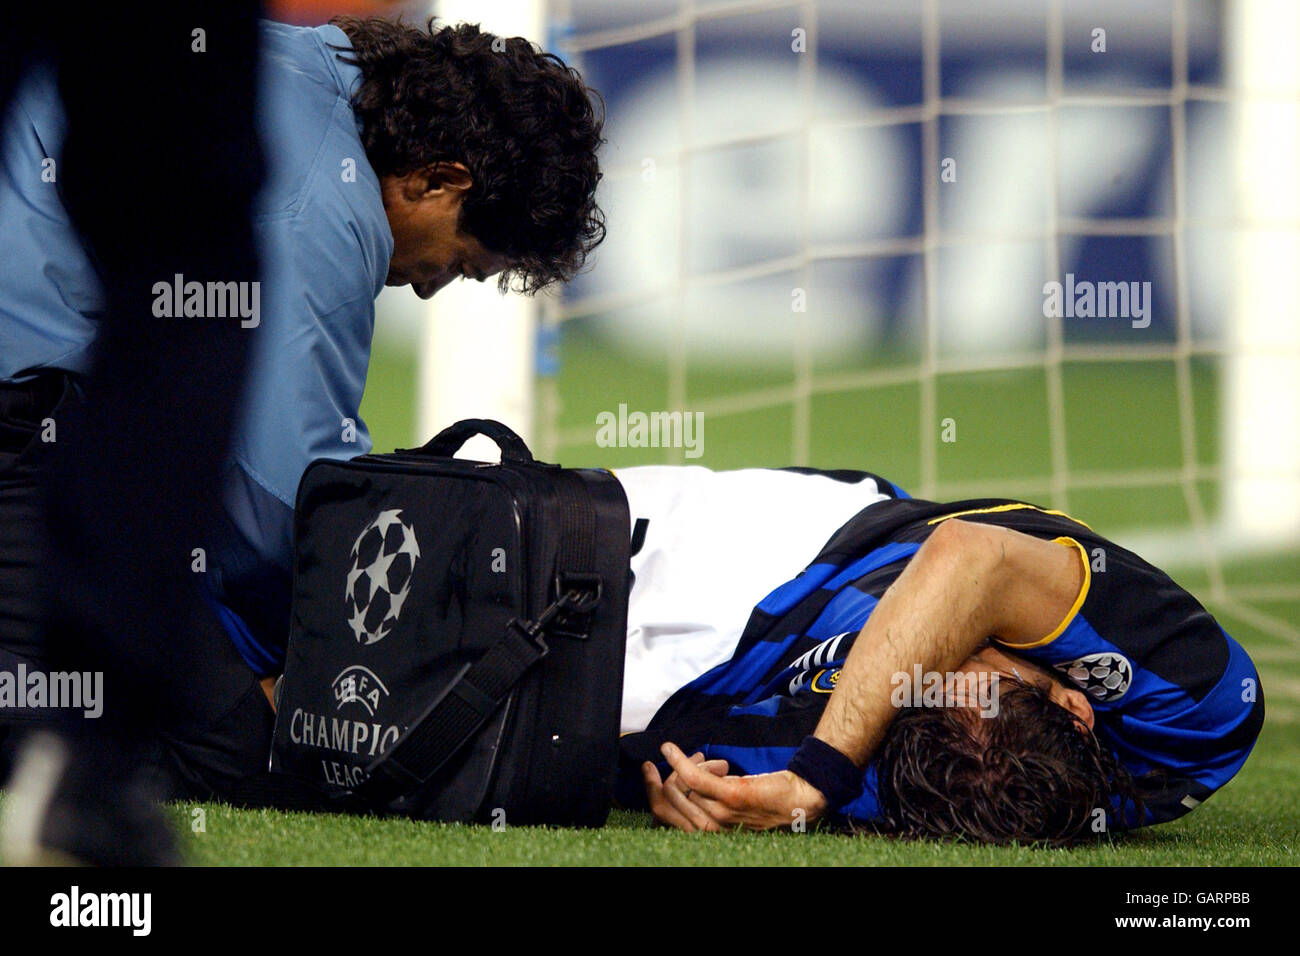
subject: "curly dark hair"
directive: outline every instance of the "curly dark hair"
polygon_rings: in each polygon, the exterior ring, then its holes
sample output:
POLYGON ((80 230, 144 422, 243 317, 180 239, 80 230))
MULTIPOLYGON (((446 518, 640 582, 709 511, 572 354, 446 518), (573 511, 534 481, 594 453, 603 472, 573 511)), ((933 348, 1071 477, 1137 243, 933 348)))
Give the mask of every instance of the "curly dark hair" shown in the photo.
POLYGON ((438 27, 431 17, 425 30, 382 18, 335 17, 330 22, 347 33, 353 49, 340 53, 340 59, 360 66, 363 78, 352 104, 361 122, 366 156, 379 175, 401 175, 439 161, 461 162, 474 178, 462 204, 460 225, 488 249, 506 257, 510 264, 498 281, 503 292, 512 286, 530 294, 555 282, 571 280, 605 235, 604 217, 593 196, 601 176, 596 153, 602 142, 603 102, 574 69, 522 38, 499 38, 473 24, 438 27))
POLYGON ((874 829, 906 838, 947 837, 992 844, 1022 843, 1055 846, 1071 845, 1124 829, 1126 819, 1143 820, 1144 810, 1139 786, 1111 753, 1071 712, 1054 702, 1044 689, 1009 679, 1001 690, 997 717, 984 718, 969 707, 907 707, 896 716, 876 757, 881 813, 874 829), (1099 808, 1104 814, 1105 828, 1095 828, 1099 808))

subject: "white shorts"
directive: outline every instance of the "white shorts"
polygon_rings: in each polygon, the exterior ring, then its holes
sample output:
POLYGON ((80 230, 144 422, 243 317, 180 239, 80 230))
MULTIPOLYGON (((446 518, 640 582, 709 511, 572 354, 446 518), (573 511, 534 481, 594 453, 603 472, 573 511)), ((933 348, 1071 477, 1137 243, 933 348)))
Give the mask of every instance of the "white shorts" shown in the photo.
POLYGON ((623 733, 643 731, 657 710, 678 689, 732 656, 754 605, 805 568, 839 527, 863 508, 887 498, 870 478, 854 485, 823 476, 767 469, 714 472, 700 466, 644 466, 616 470, 629 502, 632 520, 649 519, 643 545, 630 561, 635 577, 630 595, 621 727, 623 733))

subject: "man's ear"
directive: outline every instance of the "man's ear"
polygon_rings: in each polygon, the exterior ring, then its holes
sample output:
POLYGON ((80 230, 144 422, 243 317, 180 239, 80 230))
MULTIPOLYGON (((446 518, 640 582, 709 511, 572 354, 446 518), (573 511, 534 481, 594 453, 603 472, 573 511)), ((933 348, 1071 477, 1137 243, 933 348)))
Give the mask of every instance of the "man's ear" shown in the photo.
POLYGON ((457 162, 438 162, 426 167, 424 171, 428 189, 432 192, 443 189, 456 193, 462 193, 470 188, 473 184, 473 177, 467 167, 457 162))
POLYGON ((457 162, 437 162, 417 169, 398 177, 398 185, 403 199, 412 203, 418 202, 433 195, 440 195, 445 191, 452 194, 462 193, 472 187, 473 179, 467 167, 457 162))
POLYGON ((1089 699, 1083 692, 1077 689, 1062 686, 1061 690, 1053 696, 1055 701, 1073 714, 1090 729, 1094 729, 1095 719, 1094 712, 1089 699))

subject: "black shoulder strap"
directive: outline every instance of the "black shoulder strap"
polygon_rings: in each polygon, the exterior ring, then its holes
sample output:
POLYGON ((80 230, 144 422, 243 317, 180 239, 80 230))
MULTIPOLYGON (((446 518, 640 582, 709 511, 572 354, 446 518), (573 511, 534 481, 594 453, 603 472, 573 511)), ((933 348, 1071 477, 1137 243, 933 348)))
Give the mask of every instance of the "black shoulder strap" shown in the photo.
POLYGON ((381 812, 393 801, 431 779, 505 701, 524 674, 548 652, 543 635, 563 607, 575 604, 577 592, 569 591, 547 609, 535 622, 511 621, 502 637, 476 663, 465 665, 454 679, 389 749, 366 768, 367 779, 351 791, 329 790, 307 778, 279 771, 269 771, 242 779, 224 795, 233 806, 311 812, 381 812))
POLYGON ((367 779, 352 792, 365 804, 380 808, 431 779, 491 716, 505 700, 522 677, 547 651, 540 634, 531 637, 529 626, 512 619, 505 633, 477 662, 465 665, 455 678, 385 753, 376 758, 366 769, 367 779))

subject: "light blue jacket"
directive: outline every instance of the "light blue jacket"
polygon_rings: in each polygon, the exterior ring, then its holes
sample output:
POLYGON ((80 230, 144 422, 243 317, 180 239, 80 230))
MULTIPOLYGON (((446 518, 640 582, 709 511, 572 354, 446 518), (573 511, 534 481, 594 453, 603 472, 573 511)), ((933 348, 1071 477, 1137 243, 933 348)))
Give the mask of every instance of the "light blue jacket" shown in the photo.
MULTIPOLYGON (((370 451, 370 437, 358 414, 370 355, 375 299, 384 285, 393 248, 377 175, 367 161, 349 98, 360 78, 360 68, 340 61, 335 47, 349 48, 347 36, 336 27, 302 28, 264 22, 261 33, 258 122, 268 173, 255 207, 254 230, 261 258, 260 324, 247 332, 255 337, 243 408, 226 466, 226 501, 222 533, 208 553, 208 587, 242 655, 259 673, 274 673, 280 665, 288 611, 293 502, 299 480, 308 463, 317 457, 348 458, 370 451)), ((30 368, 53 367, 84 373, 103 300, 100 283, 58 196, 57 168, 66 125, 51 71, 29 75, 5 119, 0 168, 0 380, 14 379, 30 368)))

